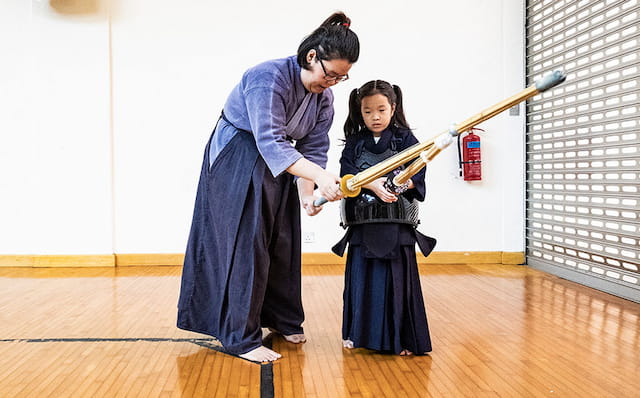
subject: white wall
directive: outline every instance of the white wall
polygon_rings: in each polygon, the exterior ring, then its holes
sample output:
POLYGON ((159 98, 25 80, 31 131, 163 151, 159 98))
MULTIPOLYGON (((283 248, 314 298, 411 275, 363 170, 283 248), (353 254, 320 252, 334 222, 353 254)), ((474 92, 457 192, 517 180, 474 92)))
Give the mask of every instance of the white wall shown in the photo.
POLYGON ((101 9, 90 15, 62 15, 52 10, 46 2, 2 1, 0 8, 0 127, 0 179, 1 183, 0 228, 0 254, 88 254, 112 252, 111 158, 109 112, 109 62, 108 18, 101 9))
MULTIPOLYGON (((4 0, 0 5, 0 180, 2 192, 0 211, 0 254, 179 253, 185 247, 204 146, 227 95, 246 68, 264 60, 294 54, 301 39, 338 8, 349 14, 361 41, 361 59, 350 71, 351 79, 335 87, 336 111, 328 169, 337 173, 348 92, 371 79, 384 79, 399 85, 404 91, 406 114, 420 140, 427 139, 523 88, 523 3, 504 0, 463 0, 448 2, 366 1, 307 3, 291 0, 268 2, 258 0, 229 2, 146 0, 85 0, 97 6, 87 14, 61 13, 51 8, 50 1, 4 0)), ((506 112, 478 126, 487 131, 482 135, 483 181, 471 183, 458 179, 455 147, 445 151, 428 167, 428 199, 422 206, 422 231, 439 239, 438 251, 523 251, 523 227, 523 106, 520 116, 509 116, 506 112)), ((303 244, 305 252, 326 252, 341 236, 337 204, 331 202, 317 217, 304 219, 302 230, 315 233, 316 242, 303 244)))

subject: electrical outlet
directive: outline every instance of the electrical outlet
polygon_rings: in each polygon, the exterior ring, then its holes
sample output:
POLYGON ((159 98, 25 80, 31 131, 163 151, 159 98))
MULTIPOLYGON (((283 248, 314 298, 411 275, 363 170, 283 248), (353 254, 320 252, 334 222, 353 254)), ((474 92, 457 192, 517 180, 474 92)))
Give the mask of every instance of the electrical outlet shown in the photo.
POLYGON ((303 242, 306 243, 311 243, 315 242, 315 233, 313 232, 304 232, 303 235, 303 242))

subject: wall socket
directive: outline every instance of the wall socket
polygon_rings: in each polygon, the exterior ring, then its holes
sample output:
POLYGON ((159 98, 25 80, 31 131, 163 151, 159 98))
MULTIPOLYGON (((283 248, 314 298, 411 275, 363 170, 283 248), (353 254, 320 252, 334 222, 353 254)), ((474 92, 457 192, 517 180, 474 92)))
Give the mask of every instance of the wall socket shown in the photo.
POLYGON ((303 232, 303 242, 306 243, 314 243, 315 241, 315 233, 313 232, 303 232))

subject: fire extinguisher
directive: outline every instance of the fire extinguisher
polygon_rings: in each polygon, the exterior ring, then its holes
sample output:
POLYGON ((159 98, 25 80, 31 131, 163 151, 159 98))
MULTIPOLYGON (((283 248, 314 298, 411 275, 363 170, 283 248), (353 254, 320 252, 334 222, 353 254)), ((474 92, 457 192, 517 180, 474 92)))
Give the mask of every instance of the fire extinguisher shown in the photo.
POLYGON ((475 127, 470 129, 467 135, 462 138, 462 153, 461 155, 460 135, 458 135, 458 155, 460 176, 464 176, 464 181, 472 181, 481 180, 481 156, 480 137, 473 132, 476 131, 480 131, 484 132, 484 130, 475 127))

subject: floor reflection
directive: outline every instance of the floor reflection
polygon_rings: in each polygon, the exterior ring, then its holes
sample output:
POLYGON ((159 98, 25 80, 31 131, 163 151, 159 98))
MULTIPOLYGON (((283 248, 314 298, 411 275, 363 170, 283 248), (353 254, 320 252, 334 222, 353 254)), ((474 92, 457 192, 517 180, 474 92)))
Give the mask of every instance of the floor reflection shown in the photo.
POLYGON ((260 388, 260 382, 261 366, 225 353, 209 348, 201 348, 192 354, 176 356, 176 364, 178 371, 178 386, 183 397, 243 396, 259 396, 260 388))

